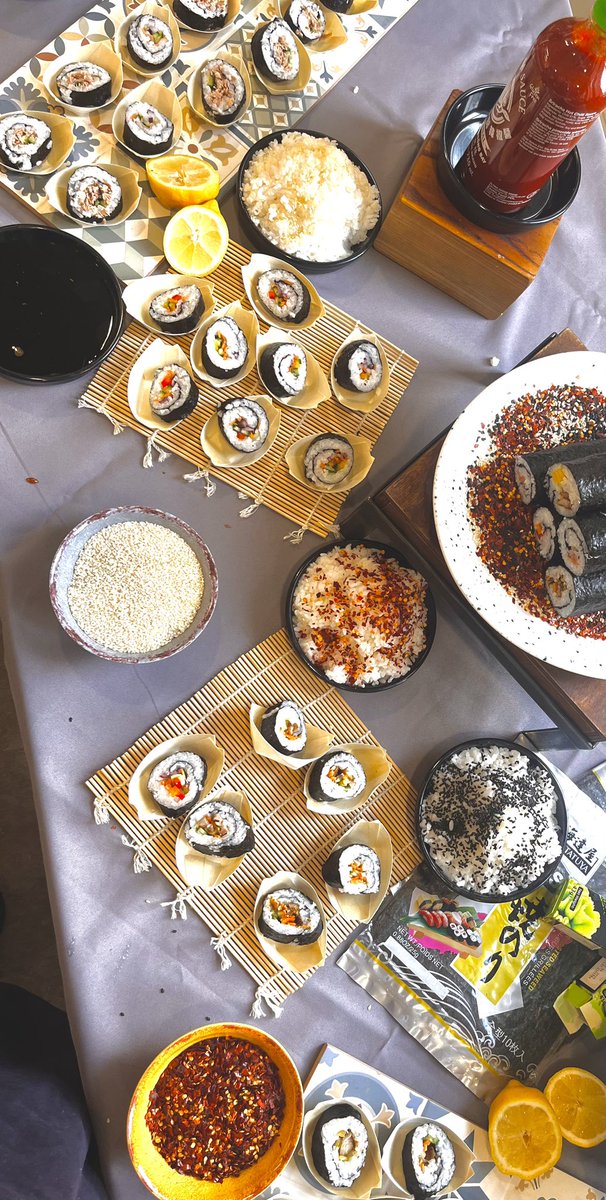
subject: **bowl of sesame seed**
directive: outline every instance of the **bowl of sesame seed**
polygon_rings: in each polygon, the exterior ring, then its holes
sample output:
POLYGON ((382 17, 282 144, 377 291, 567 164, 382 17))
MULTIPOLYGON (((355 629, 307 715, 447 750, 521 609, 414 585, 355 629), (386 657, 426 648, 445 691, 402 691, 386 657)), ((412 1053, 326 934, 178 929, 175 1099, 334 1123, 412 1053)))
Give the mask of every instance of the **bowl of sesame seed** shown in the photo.
POLYGON ((209 550, 197 532, 179 517, 148 507, 124 506, 91 515, 74 527, 59 546, 51 567, 49 585, 51 603, 59 623, 71 638, 90 653, 114 662, 137 664, 156 661, 172 656, 191 644, 208 624, 216 605, 218 590, 217 568, 209 550))

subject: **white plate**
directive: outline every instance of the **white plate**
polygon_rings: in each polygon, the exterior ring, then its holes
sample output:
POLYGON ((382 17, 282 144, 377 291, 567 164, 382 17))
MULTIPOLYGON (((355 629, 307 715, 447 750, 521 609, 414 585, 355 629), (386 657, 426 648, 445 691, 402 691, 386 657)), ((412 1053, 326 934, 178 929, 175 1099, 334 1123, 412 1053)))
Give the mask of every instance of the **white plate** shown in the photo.
POLYGON ((491 574, 477 553, 473 527, 467 512, 467 468, 490 453, 491 442, 487 429, 498 415, 526 393, 539 391, 554 385, 573 384, 588 388, 595 387, 606 394, 606 354, 578 351, 539 359, 518 368, 494 381, 472 401, 454 424, 443 445, 435 471, 433 494, 434 519, 442 553, 456 584, 477 613, 502 636, 531 655, 556 667, 593 678, 606 679, 606 641, 578 636, 528 613, 491 574))

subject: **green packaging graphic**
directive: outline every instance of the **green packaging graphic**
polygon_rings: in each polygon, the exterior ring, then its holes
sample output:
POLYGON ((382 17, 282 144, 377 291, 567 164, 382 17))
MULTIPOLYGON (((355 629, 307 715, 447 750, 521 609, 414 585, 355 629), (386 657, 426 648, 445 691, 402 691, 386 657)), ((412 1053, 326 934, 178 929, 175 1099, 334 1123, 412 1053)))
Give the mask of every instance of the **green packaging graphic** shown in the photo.
POLYGON ((547 914, 547 919, 557 925, 566 934, 590 948, 606 953, 606 898, 571 879, 567 879, 554 896, 547 914))
POLYGON ((569 1034, 574 1034, 588 1024, 597 1038, 606 1035, 606 1026, 603 1007, 606 1003, 606 958, 599 958, 590 969, 581 974, 565 989, 556 998, 553 1007, 569 1034), (605 1033, 594 1032, 600 1025, 600 1011, 605 1033), (601 998, 601 1008, 593 1008, 594 1000, 601 998))

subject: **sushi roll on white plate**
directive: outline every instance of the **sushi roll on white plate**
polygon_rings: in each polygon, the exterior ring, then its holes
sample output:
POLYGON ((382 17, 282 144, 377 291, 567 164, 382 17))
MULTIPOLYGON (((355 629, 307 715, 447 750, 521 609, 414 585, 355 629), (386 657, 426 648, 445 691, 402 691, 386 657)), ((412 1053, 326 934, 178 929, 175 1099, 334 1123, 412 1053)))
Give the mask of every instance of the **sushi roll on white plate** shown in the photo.
POLYGON ((445 1129, 434 1122, 427 1121, 419 1124, 408 1133, 404 1141, 402 1156, 403 1171, 407 1187, 416 1200, 428 1200, 448 1187, 454 1177, 456 1166, 455 1150, 445 1129))
POLYGON ((347 344, 338 355, 334 364, 334 375, 337 382, 346 390, 362 393, 372 392, 382 384, 383 370, 380 353, 376 345, 372 342, 360 339, 347 344))
POLYGON ((350 896, 374 895, 379 892, 381 884, 381 868, 378 854, 373 848, 360 844, 351 844, 333 852, 322 866, 322 875, 328 885, 338 891, 350 896))
POLYGON ((76 169, 70 177, 66 191, 65 202, 68 212, 77 220, 91 224, 103 224, 119 215, 123 205, 122 189, 116 177, 104 168, 91 164, 76 169))
POLYGON ((61 100, 66 104, 76 107, 94 108, 106 104, 110 99, 112 87, 112 80, 108 71, 96 63, 85 61, 81 61, 65 65, 57 74, 54 85, 61 100))
POLYGON ((202 802, 191 811, 186 821, 184 829, 185 837, 191 848, 203 855, 224 858, 231 858, 243 856, 254 848, 255 841, 253 829, 237 809, 226 801, 209 799, 202 802))
POLYGON ((127 106, 124 117, 123 141, 126 146, 139 156, 148 157, 161 154, 170 148, 174 132, 174 126, 171 120, 158 109, 144 100, 137 100, 127 106))
POLYGON ((282 945, 300 946, 309 945, 319 940, 323 931, 323 921, 320 909, 311 898, 295 888, 279 888, 264 897, 258 919, 258 925, 261 935, 269 940, 282 945))
POLYGON ((209 376, 222 380, 233 378, 242 370, 247 359, 249 351, 248 341, 243 331, 233 317, 223 316, 211 322, 205 333, 202 343, 201 352, 203 366, 209 376))
POLYGON ((26 171, 41 164, 52 150, 52 133, 50 127, 41 119, 32 117, 25 113, 15 113, 0 119, 0 160, 5 166, 21 171, 26 171))
POLYGON ((298 706, 291 700, 286 700, 266 710, 261 722, 261 732, 266 741, 276 750, 284 754, 303 754, 307 741, 307 731, 305 721, 302 713, 298 706))
POLYGON ((310 796, 317 802, 326 802, 355 799, 363 793, 367 784, 365 771, 358 759, 351 753, 337 750, 328 752, 315 762, 310 770, 307 785, 310 796))
POLYGON ((277 398, 284 399, 302 394, 307 381, 307 359, 304 349, 296 343, 288 342, 284 343, 274 343, 265 347, 260 358, 260 373, 262 381, 269 392, 277 398))
POLYGON ((167 23, 156 16, 148 13, 144 13, 132 20, 128 27, 126 40, 128 51, 134 63, 143 69, 149 71, 161 70, 169 64, 173 56, 174 46, 172 33, 167 23))
POLYGON ((351 1187, 360 1176, 365 1164, 369 1147, 368 1134, 358 1109, 353 1105, 346 1103, 332 1105, 319 1115, 314 1128, 311 1141, 311 1154, 315 1168, 320 1176, 333 1187, 346 1189, 351 1187))
POLYGON ((313 44, 325 35, 326 29, 326 18, 320 5, 313 0, 292 0, 285 14, 285 19, 293 31, 304 44, 313 44))
POLYGON ((147 788, 152 798, 166 816, 171 817, 183 816, 193 807, 202 792, 207 774, 207 764, 204 758, 192 752, 184 751, 169 755, 154 766, 147 782, 147 788))
POLYGON ((348 439, 341 435, 327 433, 315 437, 306 450, 304 458, 304 470, 306 478, 312 483, 327 486, 338 484, 342 484, 351 472, 354 464, 354 450, 348 439))
POLYGON ((200 290, 195 284, 176 287, 166 290, 153 297, 148 306, 148 314, 151 320, 161 329, 173 334, 184 334, 192 331, 200 321, 204 311, 204 301, 200 290))
POLYGON ((176 363, 170 363, 159 368, 155 373, 150 387, 149 400, 152 413, 166 423, 171 423, 182 419, 194 411, 199 395, 198 387, 184 367, 176 363))
POLYGON ((204 32, 216 31, 224 27, 227 21, 228 13, 228 0, 173 0, 173 10, 175 17, 187 27, 204 32))
POLYGON ((251 50, 254 63, 261 75, 277 83, 292 82, 298 76, 300 64, 299 54, 294 34, 286 21, 276 18, 258 29, 254 34, 251 43, 251 50))
POLYGON ((271 316, 281 321, 299 324, 307 318, 311 305, 311 296, 307 287, 291 272, 281 269, 271 269, 262 273, 257 280, 256 287, 259 303, 271 316))
POLYGON ((218 57, 205 62, 200 72, 200 88, 203 109, 209 119, 217 124, 229 124, 237 118, 245 102, 246 96, 246 87, 243 76, 233 63, 218 57))

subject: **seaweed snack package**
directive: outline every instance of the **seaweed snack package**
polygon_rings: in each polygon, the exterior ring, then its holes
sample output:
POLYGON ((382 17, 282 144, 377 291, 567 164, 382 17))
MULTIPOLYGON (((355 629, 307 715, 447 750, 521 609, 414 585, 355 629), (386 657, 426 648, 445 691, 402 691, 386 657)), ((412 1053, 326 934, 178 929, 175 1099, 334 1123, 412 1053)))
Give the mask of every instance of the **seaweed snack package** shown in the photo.
POLYGON ((544 920, 552 896, 543 887, 523 898, 492 905, 436 892, 437 881, 425 865, 421 865, 402 883, 340 959, 338 965, 387 1008, 399 1023, 472 1091, 487 1102, 503 1087, 503 1076, 529 1082, 566 1036, 566 1030, 553 1006, 557 997, 596 961, 597 955, 544 920))

